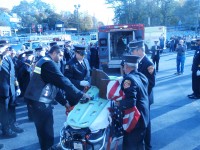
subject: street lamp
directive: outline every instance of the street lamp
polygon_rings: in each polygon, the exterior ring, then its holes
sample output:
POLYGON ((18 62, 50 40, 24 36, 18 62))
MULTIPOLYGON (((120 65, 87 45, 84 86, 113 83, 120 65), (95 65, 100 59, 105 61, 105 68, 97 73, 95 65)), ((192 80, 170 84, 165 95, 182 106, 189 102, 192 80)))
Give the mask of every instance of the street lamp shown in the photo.
POLYGON ((74 5, 75 10, 77 17, 76 15, 77 21, 76 20, 77 25, 77 31, 79 36, 79 12, 80 4, 77 5, 74 5))

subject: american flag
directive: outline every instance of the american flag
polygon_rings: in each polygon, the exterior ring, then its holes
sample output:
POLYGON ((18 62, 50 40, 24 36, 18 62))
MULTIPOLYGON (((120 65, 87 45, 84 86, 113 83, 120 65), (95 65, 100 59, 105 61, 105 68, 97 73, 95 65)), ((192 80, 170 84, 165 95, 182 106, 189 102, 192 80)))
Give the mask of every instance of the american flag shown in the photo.
MULTIPOLYGON (((141 115, 136 106, 133 107, 128 109, 127 108, 124 112, 123 119, 123 129, 127 132, 131 132, 129 131, 133 130, 137 123, 140 117, 140 115, 141 115)), ((125 96, 122 90, 121 91, 121 86, 120 86, 122 82, 123 78, 122 77, 120 78, 116 79, 118 80, 113 80, 108 83, 107 90, 107 97, 109 100, 118 101, 123 100, 124 96, 125 96)))

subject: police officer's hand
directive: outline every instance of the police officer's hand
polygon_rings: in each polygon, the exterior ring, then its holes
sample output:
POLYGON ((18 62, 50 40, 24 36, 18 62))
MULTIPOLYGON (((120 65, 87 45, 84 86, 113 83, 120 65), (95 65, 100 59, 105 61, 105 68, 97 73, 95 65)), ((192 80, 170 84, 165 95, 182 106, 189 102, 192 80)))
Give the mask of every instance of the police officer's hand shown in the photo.
POLYGON ((90 84, 88 81, 84 80, 82 80, 81 82, 80 80, 80 85, 86 87, 84 86, 88 86, 89 88, 90 84))
POLYGON ((200 76, 200 71, 198 70, 196 74, 198 76, 200 76))
POLYGON ((19 89, 17 89, 16 92, 16 96, 19 96, 21 94, 21 90, 19 89))

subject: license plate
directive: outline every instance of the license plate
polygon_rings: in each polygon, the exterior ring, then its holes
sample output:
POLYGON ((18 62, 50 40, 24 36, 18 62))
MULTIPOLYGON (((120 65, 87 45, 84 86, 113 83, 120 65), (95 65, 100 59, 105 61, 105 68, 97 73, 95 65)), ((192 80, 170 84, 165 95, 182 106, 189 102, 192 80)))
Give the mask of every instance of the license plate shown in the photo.
POLYGON ((73 145, 74 145, 74 149, 79 150, 83 150, 83 148, 82 143, 74 142, 73 145))

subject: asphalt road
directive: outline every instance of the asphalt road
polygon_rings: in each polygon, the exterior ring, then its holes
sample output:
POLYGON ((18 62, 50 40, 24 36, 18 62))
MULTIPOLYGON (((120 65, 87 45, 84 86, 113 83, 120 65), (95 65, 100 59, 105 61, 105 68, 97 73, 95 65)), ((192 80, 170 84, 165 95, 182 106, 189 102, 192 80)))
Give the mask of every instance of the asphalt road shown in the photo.
MULTIPOLYGON (((183 75, 173 75, 176 71, 176 53, 167 53, 163 54, 160 60, 160 67, 159 71, 156 76, 156 85, 154 89, 154 93, 155 101, 151 108, 152 132, 152 140, 153 150, 200 150, 200 100, 192 100, 186 97, 189 94, 191 94, 191 67, 193 55, 194 51, 188 51, 185 66, 185 71, 183 75)), ((22 104, 17 107, 17 119, 20 125, 20 127, 24 128, 25 132, 20 134, 16 138, 10 139, 6 139, 0 138, 0 143, 4 143, 4 150, 35 150, 39 149, 38 139, 36 133, 35 128, 33 123, 28 121, 27 116, 27 111, 26 106, 21 100, 22 104)), ((54 109, 54 118, 55 140, 56 144, 59 140, 59 132, 63 125, 66 119, 65 113, 65 109, 60 105, 56 105, 54 109)))

